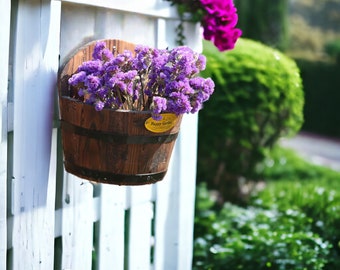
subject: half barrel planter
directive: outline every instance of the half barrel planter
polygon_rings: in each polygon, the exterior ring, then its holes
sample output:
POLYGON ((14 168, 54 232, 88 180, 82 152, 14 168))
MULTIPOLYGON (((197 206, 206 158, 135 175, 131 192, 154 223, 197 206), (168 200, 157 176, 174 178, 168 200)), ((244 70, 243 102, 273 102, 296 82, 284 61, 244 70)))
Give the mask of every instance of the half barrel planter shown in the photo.
MULTIPOLYGON (((64 163, 66 171, 81 178, 100 183, 106 183, 120 185, 142 185, 154 183, 163 179, 167 171, 174 145, 179 132, 182 116, 177 116, 173 114, 164 114, 161 121, 152 120, 150 112, 105 109, 97 112, 94 107, 71 97, 73 91, 68 83, 68 79, 76 72, 77 68, 82 62, 91 60, 94 47, 96 40, 77 50, 60 70, 58 83, 59 107, 64 163)), ((104 40, 107 48, 114 48, 119 53, 126 49, 133 51, 135 46, 134 44, 119 40, 104 40)))

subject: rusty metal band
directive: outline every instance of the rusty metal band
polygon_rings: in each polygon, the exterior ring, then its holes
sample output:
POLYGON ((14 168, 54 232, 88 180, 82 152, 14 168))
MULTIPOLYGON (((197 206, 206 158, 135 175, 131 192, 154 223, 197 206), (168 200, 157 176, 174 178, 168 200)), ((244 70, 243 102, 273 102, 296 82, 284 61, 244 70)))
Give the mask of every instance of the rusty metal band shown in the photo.
POLYGON ((121 185, 140 185, 151 184, 160 181, 165 177, 166 171, 155 173, 143 174, 129 175, 121 174, 117 174, 110 172, 106 172, 95 170, 89 169, 75 165, 66 161, 64 163, 66 171, 79 177, 92 181, 102 183, 121 185))
POLYGON ((151 144, 168 143, 173 141, 177 139, 178 133, 149 136, 145 135, 137 136, 124 135, 115 133, 109 133, 101 131, 88 129, 74 125, 68 122, 61 120, 61 128, 66 131, 71 132, 78 135, 101 140, 109 143, 134 144, 151 144))

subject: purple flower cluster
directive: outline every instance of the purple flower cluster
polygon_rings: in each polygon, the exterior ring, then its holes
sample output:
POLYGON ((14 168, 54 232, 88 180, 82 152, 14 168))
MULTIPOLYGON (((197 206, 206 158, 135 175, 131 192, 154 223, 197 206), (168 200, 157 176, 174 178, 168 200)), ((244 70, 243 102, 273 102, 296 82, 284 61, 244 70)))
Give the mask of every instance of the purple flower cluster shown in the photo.
POLYGON ((217 48, 221 51, 233 49, 238 38, 241 36, 242 32, 239 28, 235 28, 238 20, 237 10, 234 5, 233 0, 200 0, 201 3, 206 12, 205 16, 203 18, 202 24, 204 31, 203 33, 204 39, 212 41, 217 48))
POLYGON ((125 51, 121 54, 115 55, 105 47, 104 41, 98 41, 95 46, 92 60, 85 62, 79 66, 77 71, 69 80, 69 84, 77 88, 79 97, 87 103, 94 105, 96 110, 99 111, 105 108, 134 110, 145 111, 152 111, 154 119, 160 119, 163 112, 168 112, 177 114, 194 113, 201 109, 203 102, 209 99, 214 89, 214 82, 209 78, 205 79, 196 75, 205 68, 206 60, 204 56, 193 51, 188 47, 182 46, 169 50, 153 49, 149 47, 139 45, 135 47, 135 52, 125 51))

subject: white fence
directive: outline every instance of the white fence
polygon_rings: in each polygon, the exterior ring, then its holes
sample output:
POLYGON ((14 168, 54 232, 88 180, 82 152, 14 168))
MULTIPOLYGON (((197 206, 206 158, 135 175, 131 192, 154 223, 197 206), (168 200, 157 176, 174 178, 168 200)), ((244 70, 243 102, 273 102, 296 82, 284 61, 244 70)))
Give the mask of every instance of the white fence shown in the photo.
MULTIPOLYGON (((56 99, 56 82, 58 68, 74 49, 91 40, 106 38, 113 38, 162 48, 175 46, 176 11, 168 3, 160 0, 70 0, 66 1, 48 0, 0 0, 1 33, 0 38, 0 246, 0 269, 43 269, 70 269, 74 270, 99 269, 170 269, 191 270, 195 184, 197 129, 197 116, 186 115, 183 120, 167 176, 163 181, 153 185, 134 187, 125 187, 91 183, 64 172, 62 162, 62 153, 58 125, 56 99)), ((202 49, 198 25, 186 24, 185 30, 189 46, 198 51, 202 49)))

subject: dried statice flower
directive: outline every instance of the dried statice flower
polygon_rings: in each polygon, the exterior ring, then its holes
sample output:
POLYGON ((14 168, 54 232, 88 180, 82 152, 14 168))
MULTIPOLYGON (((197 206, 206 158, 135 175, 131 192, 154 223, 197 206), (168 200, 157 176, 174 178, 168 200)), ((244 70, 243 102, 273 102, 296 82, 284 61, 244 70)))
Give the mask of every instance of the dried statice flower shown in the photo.
POLYGON ((88 104, 92 104, 98 112, 105 108, 144 111, 151 111, 154 119, 160 119, 162 113, 166 112, 178 114, 194 113, 201 109, 203 102, 209 99, 214 90, 214 83, 210 78, 206 79, 198 76, 199 72, 205 69, 206 60, 204 56, 195 52, 188 47, 184 46, 177 47, 171 50, 154 49, 147 46, 137 45, 134 53, 126 51, 115 56, 105 47, 105 43, 100 41, 95 46, 92 60, 83 63, 69 80, 69 84, 78 89, 78 95, 88 104))

